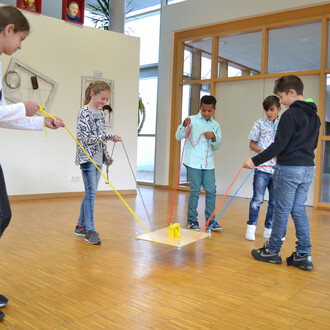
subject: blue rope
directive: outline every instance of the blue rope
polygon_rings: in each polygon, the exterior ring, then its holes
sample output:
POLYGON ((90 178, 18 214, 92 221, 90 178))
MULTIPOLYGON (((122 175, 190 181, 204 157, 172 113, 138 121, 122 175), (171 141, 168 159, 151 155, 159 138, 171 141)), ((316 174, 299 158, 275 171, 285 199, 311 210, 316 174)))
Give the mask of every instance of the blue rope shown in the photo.
POLYGON ((251 174, 254 170, 255 169, 252 169, 246 178, 237 190, 230 200, 226 205, 214 222, 210 227, 208 231, 212 230, 212 229, 218 221, 221 216, 227 208, 231 202, 237 194, 241 188, 247 180, 251 174))

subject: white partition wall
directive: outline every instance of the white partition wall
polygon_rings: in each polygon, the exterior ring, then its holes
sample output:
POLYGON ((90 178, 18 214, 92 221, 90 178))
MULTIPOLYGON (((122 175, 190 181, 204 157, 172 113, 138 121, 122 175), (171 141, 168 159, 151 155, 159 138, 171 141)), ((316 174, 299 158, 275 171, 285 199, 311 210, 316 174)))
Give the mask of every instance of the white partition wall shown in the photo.
MULTIPOLYGON (((62 118, 74 135, 76 131, 76 118, 81 106, 81 76, 94 76, 95 72, 102 73, 103 77, 114 81, 114 92, 113 126, 108 130, 122 136, 135 171, 136 164, 138 87, 139 75, 139 39, 122 34, 99 30, 70 23, 53 18, 24 12, 31 25, 31 33, 22 44, 22 48, 13 55, 21 61, 57 82, 58 86, 51 106, 46 110, 51 114, 62 118)), ((48 130, 48 138, 43 131, 33 132, 1 129, 0 134, 1 145, 0 160, 5 173, 9 195, 18 195, 75 192, 79 192, 84 190, 79 167, 74 164, 75 158, 75 142, 65 129, 54 131, 48 130), (78 181, 72 181, 72 177, 78 177, 78 181)), ((119 143, 114 150, 114 163, 110 168, 109 179, 117 190, 135 190, 135 183, 122 147, 119 143)), ((0 59, 2 63, 2 70, 4 75, 10 61, 10 57, 2 55, 0 59)), ((111 190, 110 186, 105 184, 105 180, 101 178, 99 190, 111 190)), ((112 141, 108 143, 111 152, 112 141)))

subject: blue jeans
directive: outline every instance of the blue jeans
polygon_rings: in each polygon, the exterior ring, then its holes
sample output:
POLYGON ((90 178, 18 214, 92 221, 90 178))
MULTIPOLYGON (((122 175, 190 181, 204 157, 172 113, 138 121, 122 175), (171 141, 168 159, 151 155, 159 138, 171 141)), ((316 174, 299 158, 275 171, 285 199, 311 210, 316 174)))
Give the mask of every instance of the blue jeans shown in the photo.
POLYGON ((258 218, 260 206, 264 201, 264 195, 267 187, 269 194, 269 198, 267 212, 265 220, 265 228, 272 229, 272 224, 274 208, 274 203, 273 180, 273 175, 259 170, 254 170, 253 189, 253 195, 252 199, 250 203, 249 214, 249 221, 246 223, 249 225, 257 225, 258 218))
MULTIPOLYGON (((83 200, 81 204, 80 213, 78 221, 78 226, 85 226, 87 231, 95 231, 94 224, 94 201, 96 196, 98 184, 100 179, 101 174, 96 168, 93 163, 89 161, 89 162, 81 164, 80 166, 82 173, 83 180, 85 188, 85 194, 83 200)), ((102 165, 98 167, 102 170, 102 165)))
MULTIPOLYGON (((188 203, 188 207, 187 218, 188 222, 190 222, 198 219, 198 214, 197 209, 200 192, 201 186, 206 191, 205 204, 205 218, 208 219, 214 211, 215 207, 216 190, 215 179, 215 173, 214 169, 209 170, 201 169, 196 169, 186 166, 189 180, 190 184, 190 191, 188 203)), ((212 219, 214 221, 214 215, 212 219)))
POLYGON ((315 171, 315 166, 286 166, 276 165, 274 175, 274 189, 275 203, 274 216, 271 236, 269 242, 269 251, 273 253, 279 252, 283 243, 281 239, 285 237, 288 219, 290 212, 294 222, 296 231, 296 236, 298 240, 296 243, 296 252, 302 255, 311 253, 311 248, 309 228, 309 222, 306 214, 305 205, 309 188, 312 182, 315 171))

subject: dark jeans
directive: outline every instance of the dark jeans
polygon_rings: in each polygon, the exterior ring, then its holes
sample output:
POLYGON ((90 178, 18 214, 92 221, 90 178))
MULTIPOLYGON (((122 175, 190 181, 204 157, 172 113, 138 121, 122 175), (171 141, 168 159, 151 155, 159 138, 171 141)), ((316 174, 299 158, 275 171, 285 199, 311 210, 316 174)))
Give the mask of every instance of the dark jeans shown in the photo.
POLYGON ((266 216, 265 221, 265 228, 272 229, 272 223, 274 208, 274 203, 273 180, 273 175, 259 170, 254 170, 253 189, 253 197, 250 203, 249 214, 249 221, 246 223, 249 225, 257 225, 258 218, 260 206, 264 201, 264 195, 267 188, 268 188, 269 196, 268 207, 266 216))
POLYGON ((9 201, 7 193, 2 168, 0 164, 0 237, 1 237, 4 231, 9 224, 10 220, 11 220, 11 210, 9 201))

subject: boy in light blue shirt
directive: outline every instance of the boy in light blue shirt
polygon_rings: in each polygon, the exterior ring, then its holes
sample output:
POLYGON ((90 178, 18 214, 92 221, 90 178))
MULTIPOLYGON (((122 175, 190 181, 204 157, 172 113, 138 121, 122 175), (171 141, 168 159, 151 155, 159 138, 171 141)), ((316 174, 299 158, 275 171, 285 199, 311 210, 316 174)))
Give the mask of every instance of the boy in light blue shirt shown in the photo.
MULTIPOLYGON (((201 98, 200 105, 200 109, 199 114, 187 117, 184 121, 178 128, 176 134, 176 139, 180 141, 185 138, 189 123, 189 131, 187 139, 183 162, 187 169, 188 177, 190 184, 190 190, 188 203, 187 220, 188 229, 199 230, 198 214, 197 209, 201 186, 206 191, 205 206, 205 217, 207 221, 215 209, 216 190, 215 179, 214 150, 219 149, 221 142, 221 132, 219 123, 212 118, 216 108, 216 99, 212 96, 205 95, 201 98)), ((216 223, 211 230, 215 231, 219 231, 223 228, 216 223)), ((213 215, 208 227, 212 226, 215 220, 213 215)))

